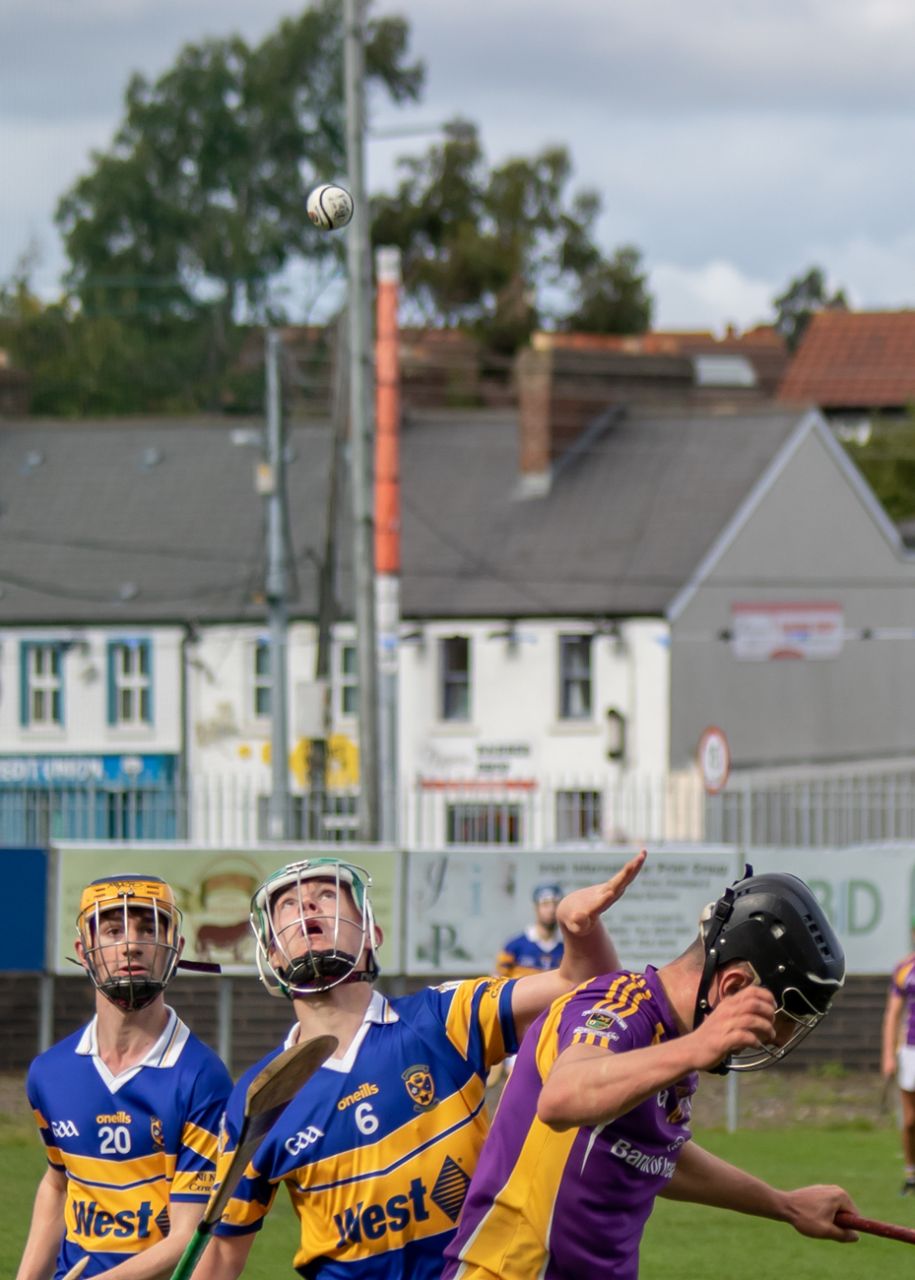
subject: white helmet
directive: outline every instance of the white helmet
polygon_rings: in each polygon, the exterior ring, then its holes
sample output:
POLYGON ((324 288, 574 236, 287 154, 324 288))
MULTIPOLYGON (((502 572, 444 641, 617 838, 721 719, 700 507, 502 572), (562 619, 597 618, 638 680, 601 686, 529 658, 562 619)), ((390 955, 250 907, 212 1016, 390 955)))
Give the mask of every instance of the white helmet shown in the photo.
POLYGON ((368 893, 372 878, 364 868, 330 857, 322 857, 287 864, 268 877, 252 897, 250 921, 256 940, 256 957, 261 980, 272 995, 292 997, 320 993, 347 981, 374 981, 379 972, 376 956, 375 921, 368 893), (302 885, 313 878, 328 881, 335 885, 335 900, 332 913, 311 912, 305 915, 302 885), (276 904, 283 890, 294 890, 295 908, 292 917, 278 928, 273 917, 276 904), (343 914, 342 885, 349 890, 357 914, 356 918, 343 914), (354 944, 345 937, 346 927, 359 931, 354 944), (363 953, 367 956, 364 969, 356 970, 363 953), (304 938, 304 949, 300 955, 295 953, 304 938))

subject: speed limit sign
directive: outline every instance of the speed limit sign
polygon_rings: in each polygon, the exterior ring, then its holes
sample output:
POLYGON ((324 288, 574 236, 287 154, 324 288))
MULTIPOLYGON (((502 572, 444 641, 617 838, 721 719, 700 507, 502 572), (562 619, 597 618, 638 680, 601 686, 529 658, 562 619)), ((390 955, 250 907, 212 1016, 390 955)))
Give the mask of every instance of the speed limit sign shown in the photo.
POLYGON ((725 732, 716 726, 709 726, 701 735, 698 748, 698 761, 705 789, 708 794, 716 794, 722 790, 726 784, 730 770, 730 751, 725 732))

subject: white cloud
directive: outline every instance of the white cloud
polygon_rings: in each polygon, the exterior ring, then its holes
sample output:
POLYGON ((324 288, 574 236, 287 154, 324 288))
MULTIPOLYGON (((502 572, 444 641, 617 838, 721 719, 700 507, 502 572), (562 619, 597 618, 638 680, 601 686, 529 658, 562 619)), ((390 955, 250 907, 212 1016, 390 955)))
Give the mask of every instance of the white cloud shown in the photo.
POLYGON ((656 300, 654 327, 661 329, 710 329, 720 334, 728 323, 732 323, 742 330, 759 323, 770 323, 774 317, 772 299, 776 291, 770 282, 748 277, 730 262, 716 259, 692 270, 669 263, 660 263, 650 268, 649 287, 656 300))
MULTIPOLYGON (((598 234, 606 252, 628 241, 641 248, 658 301, 657 322, 670 325, 749 324, 771 313, 771 297, 815 262, 865 306, 903 306, 915 302, 915 179, 907 163, 915 98, 915 7, 910 0, 767 0, 753 5, 726 0, 562 0, 461 0, 376 0, 375 12, 402 13, 410 23, 413 53, 428 64, 427 93, 418 106, 379 108, 379 123, 437 123, 461 113, 479 124, 490 162, 533 151, 557 141, 568 145, 575 167, 574 185, 597 188, 605 203, 598 234)), ((64 263, 51 218, 59 196, 87 166, 90 146, 105 146, 119 119, 124 88, 133 69, 155 76, 169 67, 183 43, 237 31, 254 41, 302 9, 300 0, 72 0, 0 0, 0 147, 4 156, 4 200, 0 207, 0 278, 35 234, 46 248, 43 282, 55 280, 64 263)), ((390 185, 395 155, 422 150, 428 137, 368 144, 370 183, 390 185)))

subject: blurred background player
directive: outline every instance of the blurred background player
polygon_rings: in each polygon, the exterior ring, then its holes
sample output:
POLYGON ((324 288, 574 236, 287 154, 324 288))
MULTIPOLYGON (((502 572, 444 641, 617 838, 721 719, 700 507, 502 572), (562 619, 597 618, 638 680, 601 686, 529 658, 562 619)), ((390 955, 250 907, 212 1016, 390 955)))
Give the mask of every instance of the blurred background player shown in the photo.
MULTIPOLYGON (((561 886, 554 882, 537 884, 532 895, 535 917, 522 933, 509 939, 504 945, 497 958, 496 971, 500 977, 514 978, 558 968, 563 956, 563 940, 558 921, 558 907, 563 895, 561 886)), ((489 1075, 488 1086, 495 1086, 503 1076, 509 1074, 514 1063, 514 1055, 509 1055, 503 1062, 495 1065, 489 1075)))
POLYGON ((555 883, 542 883, 535 887, 532 897, 535 915, 534 921, 520 934, 507 941, 500 952, 497 962, 497 973, 501 976, 514 978, 559 967, 563 952, 563 941, 558 922, 558 907, 563 895, 561 887, 555 883))
MULTIPOLYGON (((301 1226, 293 1266, 310 1279, 437 1280, 488 1126, 484 1087, 488 1069, 516 1047, 518 1037, 553 1000, 593 974, 615 951, 600 921, 600 913, 617 900, 644 862, 642 853, 608 882, 567 895, 558 914, 566 945, 561 968, 512 981, 489 976, 447 984, 390 1000, 374 991, 381 934, 373 919, 367 872, 354 865, 324 857, 287 865, 268 879, 253 898, 252 916, 261 973, 267 989, 292 999, 297 1021, 286 1044, 327 1032, 338 1037, 339 1049, 304 1086, 258 1151, 248 1178, 243 1179, 198 1266, 197 1280, 234 1280, 244 1268, 253 1240, 281 1182, 285 1182, 301 1226)), ((227 1105, 225 1157, 235 1148, 247 1082, 264 1061, 239 1081, 227 1105)))
MULTIPOLYGON (((915 950, 896 965, 892 975, 883 1021, 882 1056, 882 1072, 885 1080, 890 1081, 895 1075, 900 1095, 902 1142, 905 1170, 901 1195, 915 1195, 915 950), (905 1023, 904 1035, 900 1035, 904 1019, 905 1023)), ((915 921, 912 921, 912 937, 915 944, 915 921)))
POLYGON ((779 1062, 822 1018, 844 980, 844 952, 811 891, 790 875, 763 875, 739 880, 707 911, 699 938, 681 956, 663 968, 605 974, 560 1000, 534 1024, 523 1043, 470 1187, 442 1280, 528 1280, 536 1275, 558 1280, 636 1280, 641 1235, 658 1194, 788 1222, 802 1234, 851 1242, 857 1235, 834 1225, 836 1211, 854 1207, 842 1188, 817 1186, 782 1192, 701 1149, 690 1138, 689 1117, 699 1070, 750 1070, 779 1062))
POLYGON ((40 1182, 17 1280, 47 1280, 64 1275, 87 1254, 85 1277, 104 1272, 115 1280, 149 1280, 170 1275, 199 1219, 213 1186, 219 1121, 232 1084, 218 1056, 195 1037, 165 1002, 164 993, 182 953, 181 918, 171 887, 157 877, 132 875, 96 880, 81 893, 76 954, 96 988, 96 1013, 90 1024, 34 1059, 28 1074, 27 1094, 47 1149, 48 1168, 40 1182))

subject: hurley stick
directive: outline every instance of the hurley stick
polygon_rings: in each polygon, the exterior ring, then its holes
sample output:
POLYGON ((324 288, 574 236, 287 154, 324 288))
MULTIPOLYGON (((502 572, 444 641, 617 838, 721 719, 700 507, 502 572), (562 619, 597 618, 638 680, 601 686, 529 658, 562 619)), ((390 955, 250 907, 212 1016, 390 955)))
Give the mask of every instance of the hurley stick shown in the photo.
POLYGON ((915 1245, 915 1229, 860 1216, 841 1209, 835 1216, 836 1223, 841 1227, 890 1239, 915 1245))
POLYGON ((321 1035, 286 1050, 273 1059, 250 1083, 246 1096, 243 1121, 237 1145, 219 1186, 210 1197, 203 1215, 171 1276, 171 1280, 188 1280, 209 1239, 212 1229, 219 1221, 255 1152, 284 1109, 304 1084, 337 1047, 336 1036, 321 1035))

